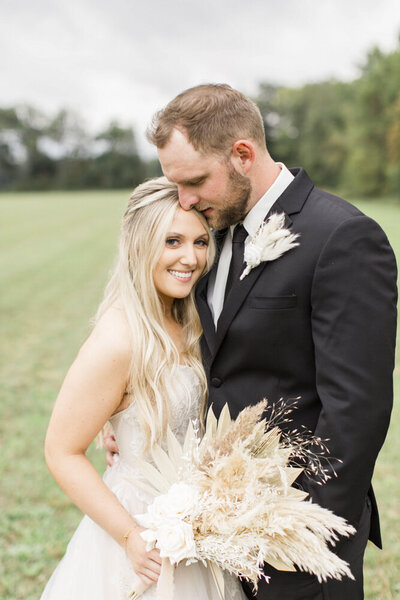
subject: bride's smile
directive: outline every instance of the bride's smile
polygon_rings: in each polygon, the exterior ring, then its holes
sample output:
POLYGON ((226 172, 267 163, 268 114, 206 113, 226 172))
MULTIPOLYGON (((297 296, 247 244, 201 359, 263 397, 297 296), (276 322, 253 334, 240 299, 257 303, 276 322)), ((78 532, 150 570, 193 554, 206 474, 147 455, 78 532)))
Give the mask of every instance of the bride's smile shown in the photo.
POLYGON ((175 298, 183 298, 187 296, 205 269, 207 258, 207 251, 209 240, 209 236, 197 213, 193 210, 188 211, 178 208, 166 237, 164 249, 153 271, 153 280, 158 293, 164 304, 171 304, 175 298))

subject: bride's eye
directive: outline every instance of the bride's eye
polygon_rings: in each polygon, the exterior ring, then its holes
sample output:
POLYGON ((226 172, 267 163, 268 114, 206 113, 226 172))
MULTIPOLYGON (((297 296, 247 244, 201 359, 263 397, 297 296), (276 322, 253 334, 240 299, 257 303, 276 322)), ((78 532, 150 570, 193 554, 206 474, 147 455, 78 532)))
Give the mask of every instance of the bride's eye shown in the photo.
POLYGON ((170 247, 174 247, 178 246, 179 242, 179 239, 177 238, 173 238, 171 237, 166 239, 166 246, 170 247))

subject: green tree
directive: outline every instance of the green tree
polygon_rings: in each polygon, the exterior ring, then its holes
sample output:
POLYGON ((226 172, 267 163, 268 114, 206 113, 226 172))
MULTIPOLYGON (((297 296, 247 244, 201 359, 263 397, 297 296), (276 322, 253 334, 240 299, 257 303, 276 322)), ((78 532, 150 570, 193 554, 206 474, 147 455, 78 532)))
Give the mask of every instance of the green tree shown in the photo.
POLYGON ((347 156, 345 139, 349 106, 352 101, 352 91, 349 85, 334 80, 315 84, 309 84, 296 89, 286 88, 271 88, 271 86, 262 85, 256 101, 262 113, 266 127, 267 146, 275 159, 280 160, 291 166, 301 165, 305 167, 317 184, 336 188, 340 182, 340 178, 347 156))
POLYGON ((397 106, 400 100, 400 44, 397 49, 389 54, 385 54, 377 48, 371 50, 362 69, 361 77, 353 83, 355 95, 349 122, 349 131, 348 144, 352 149, 349 156, 344 177, 344 181, 348 188, 355 192, 368 195, 380 195, 394 192, 396 188, 396 173, 399 169, 400 163, 395 147, 398 143, 396 132, 399 114, 397 106))
POLYGON ((18 163, 17 159, 18 149, 21 153, 19 146, 19 141, 16 135, 16 130, 19 124, 18 117, 14 108, 4 108, 0 110, 0 188, 5 189, 11 185, 18 175, 18 163))
POLYGON ((284 162, 290 166, 303 165, 317 184, 333 188, 342 188, 353 194, 374 196, 400 192, 400 43, 394 51, 387 54, 374 47, 369 53, 356 81, 346 83, 333 80, 292 88, 261 83, 256 101, 262 113, 266 130, 267 145, 273 157, 284 162))
POLYGON ((135 136, 132 128, 123 128, 118 123, 113 121, 105 130, 96 136, 96 141, 103 144, 104 149, 92 162, 89 176, 93 181, 97 179, 99 185, 104 188, 125 187, 133 187, 139 183, 144 179, 146 172, 146 168, 137 151, 135 136))

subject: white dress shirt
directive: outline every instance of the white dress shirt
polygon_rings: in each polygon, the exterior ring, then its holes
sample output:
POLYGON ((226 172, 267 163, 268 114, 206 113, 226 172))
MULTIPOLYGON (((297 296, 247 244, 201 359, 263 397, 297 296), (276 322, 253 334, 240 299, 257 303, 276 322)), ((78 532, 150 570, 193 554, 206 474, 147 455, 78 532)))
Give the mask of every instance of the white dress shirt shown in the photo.
MULTIPOLYGON (((221 252, 217 269, 210 276, 208 284, 207 300, 213 316, 215 327, 217 327, 217 323, 223 307, 224 301, 225 289, 228 275, 232 252, 232 236, 235 225, 232 225, 227 232, 221 252)), ((244 219, 243 224, 248 234, 245 244, 254 236, 269 211, 275 202, 289 185, 294 178, 292 174, 283 163, 276 163, 280 167, 281 171, 277 178, 271 186, 248 213, 244 219)))

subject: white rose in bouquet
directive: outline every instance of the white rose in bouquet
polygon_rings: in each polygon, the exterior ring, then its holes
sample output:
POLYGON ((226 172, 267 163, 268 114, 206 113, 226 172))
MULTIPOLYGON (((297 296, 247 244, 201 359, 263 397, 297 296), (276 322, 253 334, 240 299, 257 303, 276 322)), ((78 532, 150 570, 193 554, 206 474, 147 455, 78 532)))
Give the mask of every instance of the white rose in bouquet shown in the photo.
POLYGON ((156 547, 159 548, 161 558, 168 557, 172 564, 177 564, 184 559, 195 559, 197 555, 196 550, 195 542, 191 525, 180 520, 171 521, 167 522, 158 529, 156 547))
POLYGON ((184 483, 174 483, 165 495, 163 494, 155 498, 146 513, 134 516, 138 523, 142 526, 148 529, 157 529, 161 526, 168 520, 183 519, 188 515, 192 515, 198 503, 198 491, 189 485, 184 483))
POLYGON ((174 515, 165 494, 160 496, 155 498, 155 499, 149 507, 147 513, 141 515, 137 515, 136 518, 140 525, 147 528, 151 529, 155 529, 162 525, 166 519, 174 518, 174 515))
POLYGON ((182 482, 172 485, 165 497, 165 502, 168 503, 172 515, 183 518, 189 515, 193 514, 194 510, 198 503, 198 492, 194 487, 182 482))
POLYGON ((191 486, 182 482, 173 484, 167 493, 156 497, 145 514, 138 515, 134 517, 140 525, 147 529, 140 534, 145 542, 148 551, 155 547, 159 548, 161 557, 168 557, 172 563, 177 563, 184 559, 193 559, 196 555, 192 526, 184 521, 185 517, 195 514, 199 496, 197 490, 191 486))

